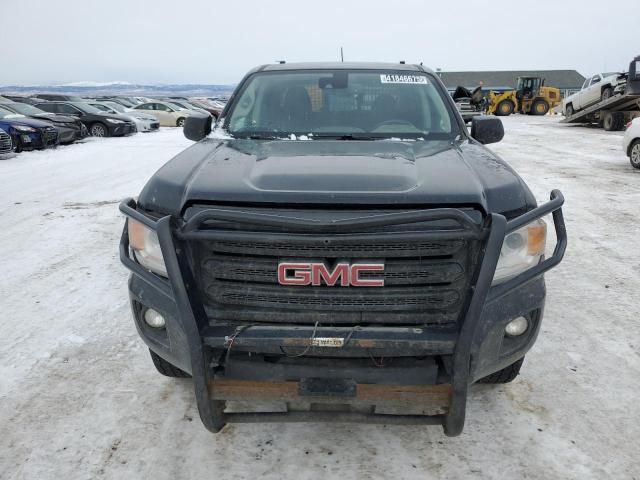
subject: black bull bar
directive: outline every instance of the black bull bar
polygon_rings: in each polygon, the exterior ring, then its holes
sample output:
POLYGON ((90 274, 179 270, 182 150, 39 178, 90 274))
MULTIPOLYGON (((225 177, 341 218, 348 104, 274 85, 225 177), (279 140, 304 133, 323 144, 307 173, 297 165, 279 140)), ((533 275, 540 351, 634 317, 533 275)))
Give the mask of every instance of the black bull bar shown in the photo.
MULTIPOLYGON (((502 214, 488 214, 481 225, 475 222, 461 210, 448 208, 396 213, 354 219, 322 222, 213 208, 201 211, 184 223, 169 215, 155 221, 139 212, 133 199, 126 199, 119 206, 123 213, 157 232, 169 279, 157 276, 140 265, 130 253, 128 231, 125 223, 120 245, 120 258, 124 265, 140 278, 176 303, 181 323, 188 341, 193 381, 200 416, 207 429, 217 433, 227 422, 306 421, 362 422, 393 424, 442 424, 448 436, 460 435, 464 425, 471 359, 478 346, 474 343, 483 305, 499 298, 557 265, 562 260, 567 244, 567 235, 562 212, 564 197, 560 191, 552 190, 549 202, 508 221, 502 214), (304 387, 303 382, 258 382, 215 379, 211 369, 212 359, 206 352, 209 347, 228 347, 230 336, 237 347, 250 351, 253 346, 265 351, 295 346, 299 347, 310 346, 309 328, 297 327, 294 334, 286 325, 269 327, 263 326, 246 328, 240 335, 232 330, 221 331, 209 325, 183 245, 190 238, 206 238, 207 232, 199 229, 208 220, 228 220, 249 224, 292 227, 310 233, 347 231, 356 227, 372 227, 380 225, 402 224, 443 219, 456 220, 464 232, 483 239, 480 267, 472 283, 472 295, 459 330, 453 335, 412 334, 411 329, 396 328, 358 329, 316 326, 318 337, 334 337, 351 335, 345 347, 381 349, 389 345, 432 354, 451 353, 453 357, 450 385, 399 386, 360 384, 354 386, 354 395, 358 401, 374 400, 405 401, 413 399, 447 407, 433 415, 399 415, 326 411, 275 413, 226 413, 221 399, 255 398, 287 401, 298 398, 304 387), (557 240, 553 255, 508 281, 491 287, 504 236, 548 214, 552 214, 557 240)), ((315 399, 331 403, 331 398, 315 399)))

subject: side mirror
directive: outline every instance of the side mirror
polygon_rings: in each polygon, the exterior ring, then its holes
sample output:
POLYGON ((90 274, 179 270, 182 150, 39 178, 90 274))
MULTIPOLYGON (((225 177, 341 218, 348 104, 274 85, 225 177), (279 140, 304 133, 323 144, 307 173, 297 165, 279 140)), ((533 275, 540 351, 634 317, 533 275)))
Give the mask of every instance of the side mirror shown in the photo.
POLYGON ((471 136, 476 140, 482 144, 489 144, 498 142, 502 140, 504 136, 504 128, 500 119, 492 116, 485 116, 483 117, 475 117, 472 119, 471 136))
POLYGON ((196 114, 198 115, 191 115, 185 118, 183 129, 184 136, 188 139, 194 141, 199 141, 206 137, 212 131, 212 117, 209 115, 196 114))

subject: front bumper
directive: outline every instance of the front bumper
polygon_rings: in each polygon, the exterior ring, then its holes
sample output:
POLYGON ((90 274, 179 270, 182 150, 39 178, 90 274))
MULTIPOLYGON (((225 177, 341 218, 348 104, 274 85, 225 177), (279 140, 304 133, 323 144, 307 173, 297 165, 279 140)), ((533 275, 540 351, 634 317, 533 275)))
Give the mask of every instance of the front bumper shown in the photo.
POLYGON ((110 132, 110 136, 123 136, 130 135, 136 133, 136 126, 134 122, 126 122, 128 123, 116 124, 114 125, 110 124, 109 126, 110 132))
POLYGON ((19 150, 39 150, 57 146, 59 142, 58 130, 53 127, 49 128, 40 128, 35 131, 37 132, 24 132, 13 130, 11 134, 14 146, 19 150))
POLYGON ((135 122, 136 126, 138 132, 147 132, 154 131, 159 129, 159 123, 155 120, 139 118, 135 118, 135 122))
MULTIPOLYGON (((318 420, 442 424, 447 435, 459 435, 464 425, 467 391, 471 383, 512 363, 523 356, 536 340, 544 308, 545 288, 542 274, 559 263, 563 257, 567 241, 561 207, 564 200, 559 191, 552 191, 550 202, 509 221, 499 214, 488 215, 482 228, 484 243, 481 266, 476 276, 466 313, 458 328, 365 326, 350 327, 304 326, 283 324, 239 327, 209 325, 181 242, 206 218, 220 218, 221 211, 210 209, 180 228, 174 218, 165 217, 155 221, 137 212, 134 200, 122 202, 121 212, 157 231, 169 276, 168 280, 157 276, 140 266, 130 254, 128 234, 125 226, 120 245, 121 260, 132 272, 129 287, 136 325, 141 336, 151 349, 171 363, 192 374, 201 418, 208 430, 217 431, 227 422, 285 421, 318 420), (553 255, 531 269, 504 283, 492 287, 491 283, 505 235, 551 212, 558 240, 553 255), (279 400, 292 407, 288 413, 230 413, 224 411, 224 400, 279 400), (531 325, 522 337, 505 338, 504 326, 516 316, 527 316, 531 325), (150 307, 161 312, 167 321, 166 330, 159 332, 147 326, 142 319, 144 309, 150 307), (341 349, 322 346, 316 338, 343 338, 341 349), (261 360, 285 353, 287 358, 304 358, 275 365, 261 360), (375 363, 382 357, 394 359, 394 367, 375 363), (295 411, 299 402, 310 404, 310 412, 295 411), (392 406, 401 407, 402 415, 388 415, 392 406), (361 364, 362 356, 371 358, 374 366, 361 364), (348 412, 336 412, 336 406, 349 405, 348 412), (242 354, 251 352, 254 358, 242 354), (315 378, 322 371, 322 379, 315 378)), ((465 222, 464 213, 454 209, 437 209, 439 215, 465 222)))
POLYGON ((57 125, 56 128, 58 131, 59 144, 68 144, 83 138, 82 129, 78 126, 71 127, 67 126, 63 126, 57 125))

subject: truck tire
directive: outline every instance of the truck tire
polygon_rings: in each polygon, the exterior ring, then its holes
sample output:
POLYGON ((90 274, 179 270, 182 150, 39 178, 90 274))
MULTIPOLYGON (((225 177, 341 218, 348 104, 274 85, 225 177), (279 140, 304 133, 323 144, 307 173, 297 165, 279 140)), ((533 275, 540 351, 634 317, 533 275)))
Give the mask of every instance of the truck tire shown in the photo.
POLYGON ((513 112, 515 107, 514 103, 510 100, 503 100, 498 103, 496 108, 495 115, 498 116, 510 116, 513 112))
POLYGON ((636 169, 640 169, 640 139, 635 139, 632 143, 629 149, 629 157, 631 165, 636 169))
POLYGON ((504 384, 509 383, 515 379, 519 373, 524 360, 524 357, 514 363, 502 369, 479 380, 477 383, 490 384, 504 384))
POLYGON ((603 89, 601 95, 601 101, 607 100, 613 96, 613 88, 609 86, 603 89))
POLYGON ((572 104, 567 104, 565 108, 565 117, 569 117, 573 115, 574 113, 574 109, 572 104))
POLYGON ((603 127, 605 131, 621 131, 624 127, 624 114, 621 112, 609 112, 604 115, 603 122, 603 127))
POLYGON ((533 102, 530 113, 533 115, 539 116, 546 115, 548 112, 550 107, 547 101, 540 99, 533 102))
POLYGON ((192 376, 187 373, 165 360, 149 349, 150 354, 154 365, 157 371, 163 375, 168 377, 179 378, 189 378, 192 376))

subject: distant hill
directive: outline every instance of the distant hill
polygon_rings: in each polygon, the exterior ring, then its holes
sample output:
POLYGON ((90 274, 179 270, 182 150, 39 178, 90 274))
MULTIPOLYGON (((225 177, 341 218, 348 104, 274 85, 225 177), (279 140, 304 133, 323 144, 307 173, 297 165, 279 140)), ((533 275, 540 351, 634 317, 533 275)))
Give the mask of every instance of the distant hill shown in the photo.
POLYGON ((84 96, 101 95, 138 95, 143 96, 148 95, 169 96, 173 95, 186 96, 204 96, 227 95, 231 94, 236 85, 181 84, 160 84, 156 85, 136 84, 125 82, 74 82, 60 85, 32 85, 24 86, 16 85, 0 86, 0 94, 4 93, 29 95, 37 93, 53 93, 84 96))

